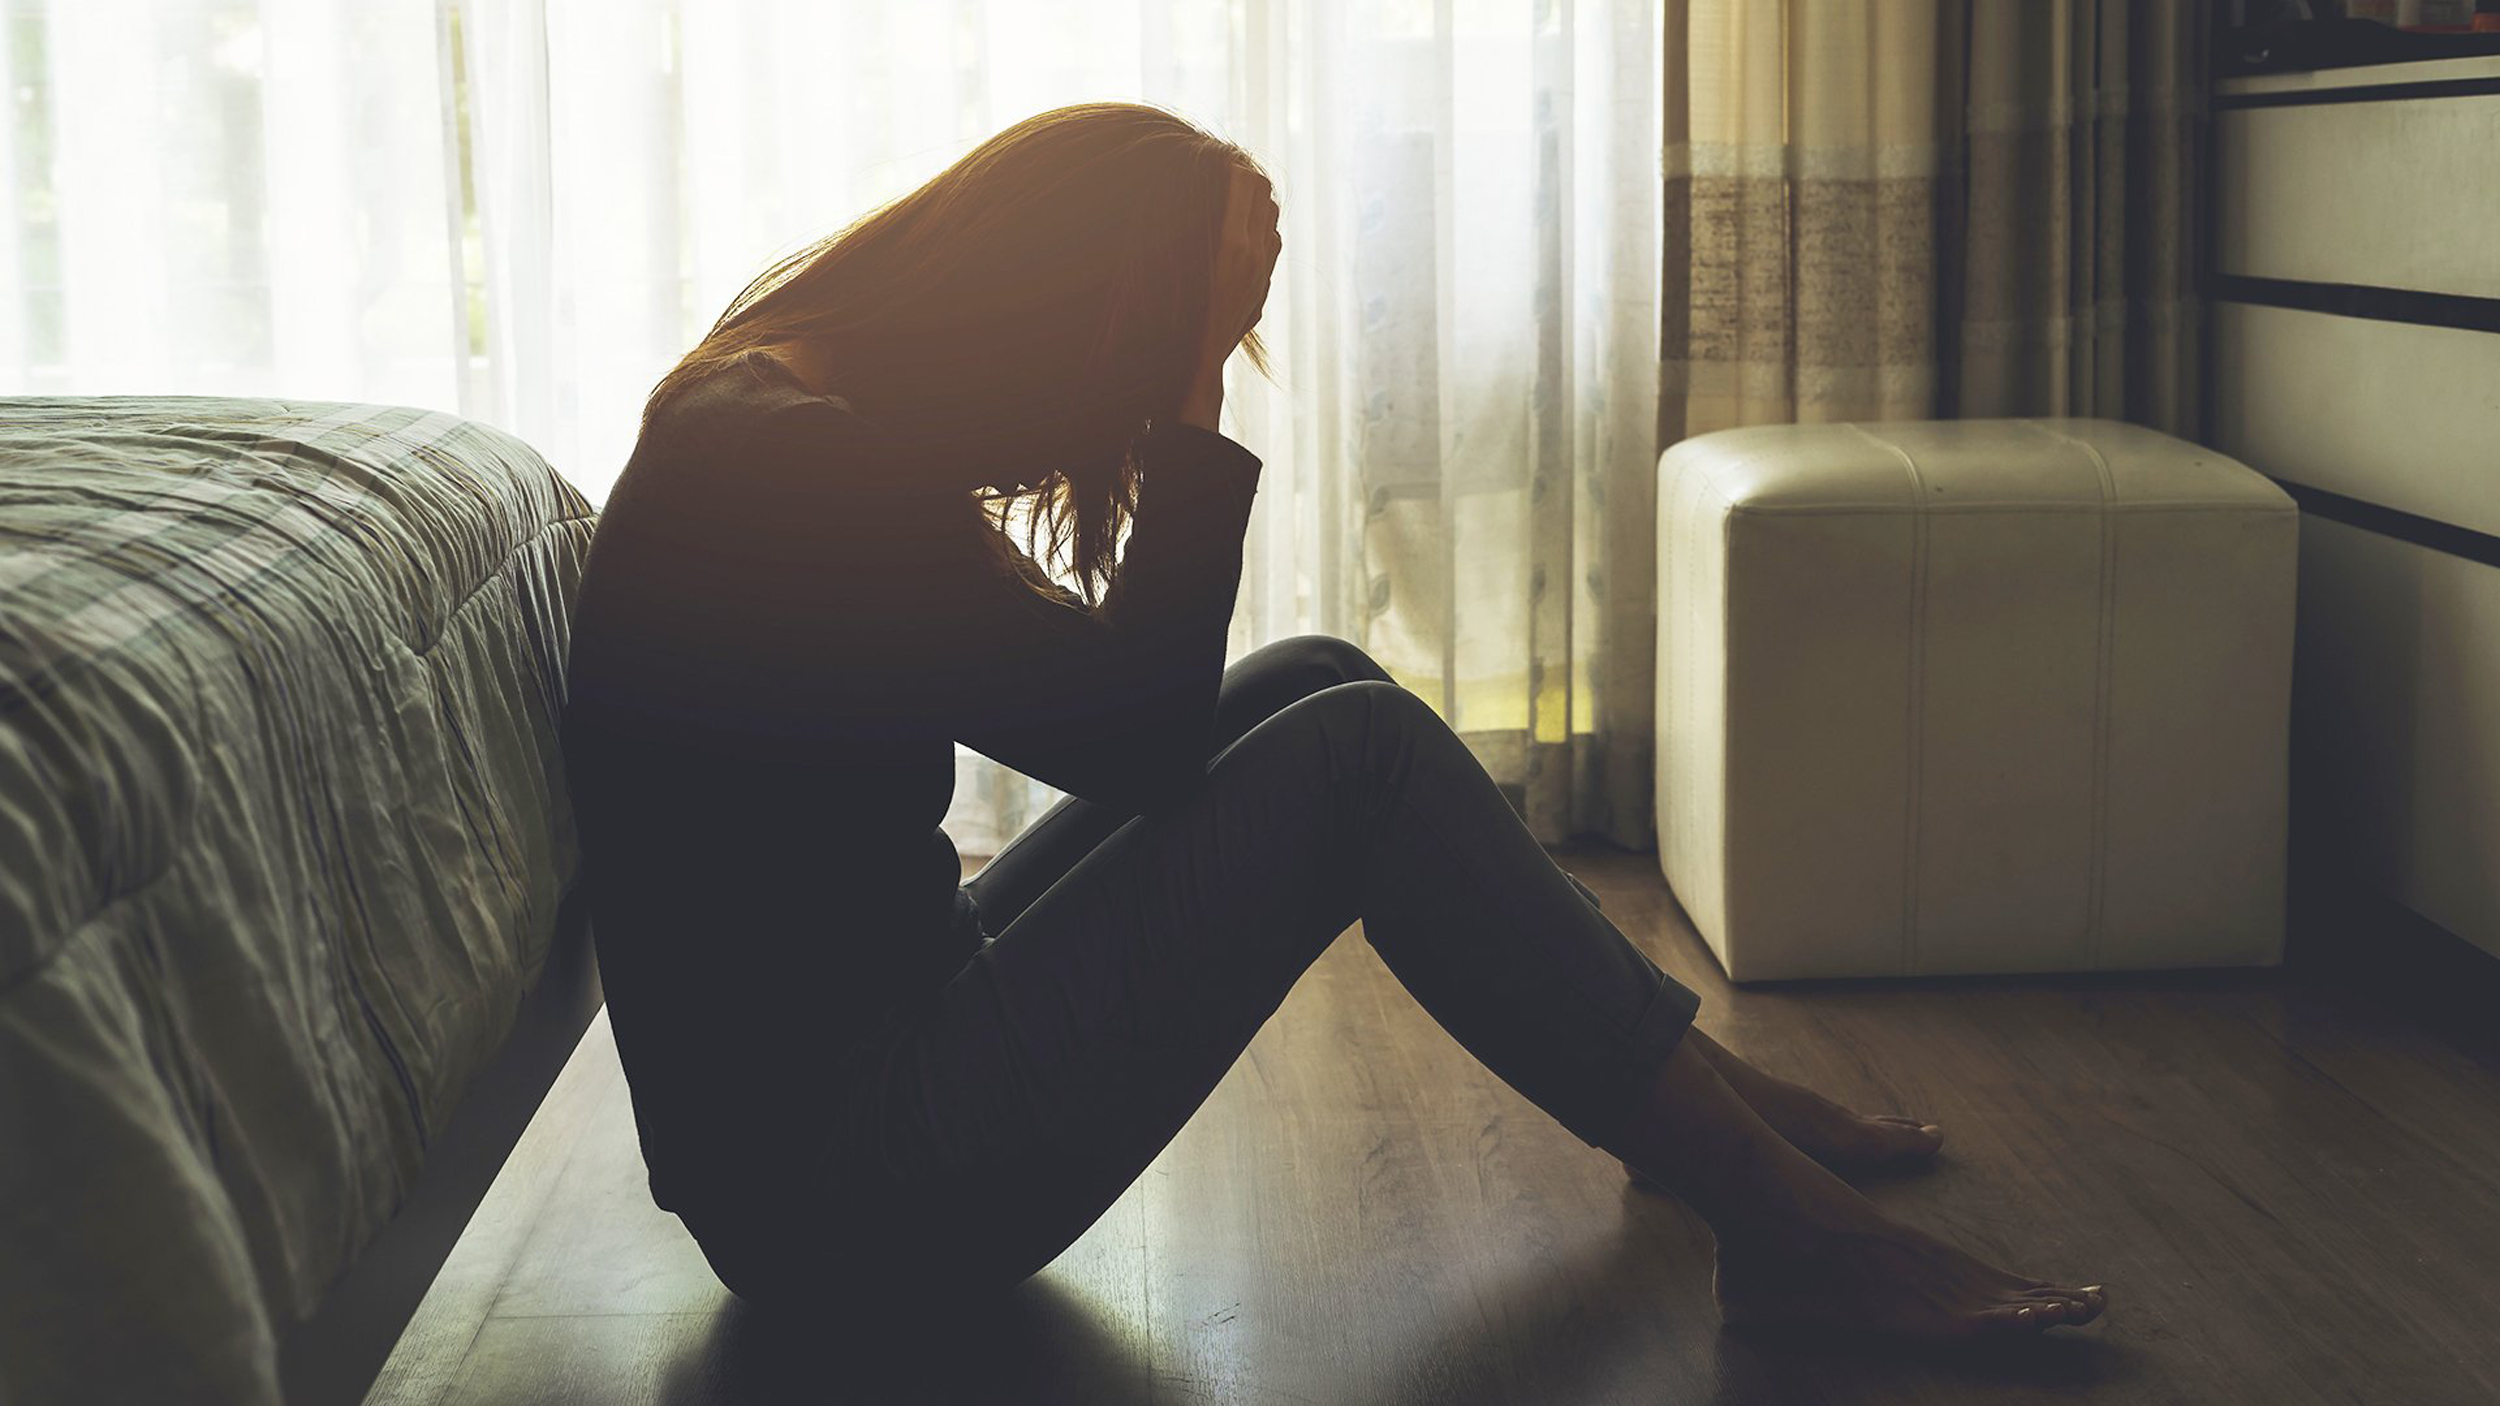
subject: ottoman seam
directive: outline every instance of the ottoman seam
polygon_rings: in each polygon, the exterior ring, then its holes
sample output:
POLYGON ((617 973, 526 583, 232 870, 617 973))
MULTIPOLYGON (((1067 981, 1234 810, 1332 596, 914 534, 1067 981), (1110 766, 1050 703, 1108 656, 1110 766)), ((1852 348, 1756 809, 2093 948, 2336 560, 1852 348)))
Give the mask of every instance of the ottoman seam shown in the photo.
MULTIPOLYGON (((2116 519, 2105 511, 2100 524, 2101 537, 2092 776, 2085 941, 2085 959, 2088 970, 2106 969, 2104 933, 2107 854, 2108 761, 2115 619, 2116 519)), ((2103 455, 2091 443, 2043 425, 2042 429, 2081 450, 2095 465, 2105 506, 2116 498, 2114 475, 2103 455)))
POLYGON ((1848 427, 1863 438, 1890 452, 1904 467, 1910 484, 1912 545, 1909 593, 1905 714, 1907 719, 1903 851, 1903 906, 1899 974, 1912 975, 1918 970, 1918 872, 1922 810, 1924 660, 1928 562, 1928 528, 1923 477, 1912 453, 1852 421, 1848 427))
MULTIPOLYGON (((1924 814, 1924 717, 1931 553, 1928 515, 1922 510, 1913 522, 1914 572, 1911 629, 1910 696, 1907 709, 1909 736, 1905 872, 1904 975, 1924 969, 1920 948, 1920 883, 1924 814)), ((1913 456, 1902 454, 1910 470, 1914 493, 1926 486, 1913 456)))

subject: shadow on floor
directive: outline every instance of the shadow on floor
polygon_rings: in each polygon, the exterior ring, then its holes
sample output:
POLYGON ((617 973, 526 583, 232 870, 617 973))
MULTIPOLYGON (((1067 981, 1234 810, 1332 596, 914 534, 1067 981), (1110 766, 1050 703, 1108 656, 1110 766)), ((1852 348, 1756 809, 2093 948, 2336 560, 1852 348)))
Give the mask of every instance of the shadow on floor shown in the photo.
POLYGON ((674 1360, 655 1400, 675 1406, 842 1401, 1048 1402, 1125 1403, 1151 1398, 1143 1344, 1130 1340, 1084 1299, 1042 1276, 955 1319, 838 1322, 831 1313, 761 1311, 732 1299, 715 1320, 708 1340, 674 1360))
MULTIPOLYGON (((1366 1381, 1344 1383, 1332 1401, 1479 1406, 1627 1401, 1824 1402, 1959 1400, 2074 1393, 2136 1374, 2134 1355, 2093 1328, 1995 1348, 1927 1349, 1724 1331, 1686 1295, 1671 1305, 1661 1293, 1662 1276, 1707 1275, 1705 1244, 1680 1210, 1662 1205, 1641 1208, 1622 1236, 1595 1239, 1501 1277, 1475 1296, 1462 1326, 1377 1345, 1366 1381), (1623 1304, 1658 1303, 1658 1314, 1623 1313, 1623 1304)), ((937 1321, 850 1325, 817 1315, 760 1312, 734 1302, 715 1320, 708 1340, 676 1357, 655 1399, 676 1406, 839 1401, 1080 1402, 1110 1405, 1190 1398, 1187 1382, 1153 1380, 1154 1349, 1143 1326, 1121 1322, 1044 1274, 983 1307, 937 1321)))
POLYGON ((1680 1293, 1670 1305, 1661 1278, 1708 1280, 1709 1244, 1697 1221, 1655 1193, 1628 1189, 1626 1234, 1598 1240, 1497 1280, 1483 1291, 1469 1332, 1385 1348, 1392 1400, 1485 1406, 1496 1403, 1659 1402, 1782 1403, 2029 1399, 2075 1393, 2135 1373, 2135 1354, 2088 1327, 2000 1345, 1948 1348, 1724 1330, 1706 1300, 1680 1293), (1501 1325, 1501 1343, 1475 1342, 1486 1322, 1501 1325), (1620 1305, 1658 1303, 1658 1315, 1624 1314, 1620 1305), (1451 1367, 1468 1362, 1481 1370, 1454 1374, 1451 1367))

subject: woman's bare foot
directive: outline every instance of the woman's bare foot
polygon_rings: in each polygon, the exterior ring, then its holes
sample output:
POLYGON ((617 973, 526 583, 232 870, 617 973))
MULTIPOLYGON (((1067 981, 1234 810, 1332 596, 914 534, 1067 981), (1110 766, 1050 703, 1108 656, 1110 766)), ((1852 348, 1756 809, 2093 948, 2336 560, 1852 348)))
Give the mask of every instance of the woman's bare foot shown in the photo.
POLYGON ((1871 1169, 1931 1160, 1944 1142, 1941 1126, 1900 1115, 1863 1115, 1802 1086, 1767 1074, 1726 1049, 1698 1030, 1686 1032, 1725 1080, 1772 1128, 1809 1156, 1833 1169, 1871 1169))
POLYGON ((1749 1325, 1783 1324, 1825 1330, 1862 1331, 1926 1341, 1964 1341, 2090 1321, 2106 1306, 2105 1290, 2029 1278, 1996 1268, 1883 1214, 1874 1204, 1771 1128, 1688 1038, 1663 1066, 1642 1107, 1610 1149, 1692 1206, 1711 1225, 1719 1246, 1715 1288, 1726 1322, 1749 1325))
POLYGON ((1778 1326, 1857 1332, 1931 1342, 1969 1341, 2089 1322, 2106 1306, 2106 1291, 2100 1286, 2064 1287, 2002 1271, 1908 1226, 1891 1223, 1861 1230, 1719 1235, 1713 1288, 1725 1323, 1733 1327, 1778 1326))
MULTIPOLYGON (((1763 1072, 1721 1046, 1697 1028, 1688 1028, 1683 1039, 1694 1045, 1735 1092, 1778 1133, 1805 1154, 1835 1171, 1872 1171, 1913 1167, 1932 1160, 1943 1143, 1943 1128, 1908 1116, 1859 1114, 1811 1090, 1763 1072)), ((1665 1189, 1626 1164, 1635 1181, 1650 1190, 1665 1189)))

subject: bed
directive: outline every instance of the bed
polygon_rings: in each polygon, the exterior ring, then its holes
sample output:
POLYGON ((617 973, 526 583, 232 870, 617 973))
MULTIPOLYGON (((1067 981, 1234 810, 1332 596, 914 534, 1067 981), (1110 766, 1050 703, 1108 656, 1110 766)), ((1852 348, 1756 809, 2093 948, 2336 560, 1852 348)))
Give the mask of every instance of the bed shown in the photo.
POLYGON ((354 1401, 598 1001, 585 926, 570 895, 577 858, 556 737, 570 609, 594 525, 590 505, 520 440, 455 416, 400 407, 186 397, 0 400, 0 1401, 354 1401))

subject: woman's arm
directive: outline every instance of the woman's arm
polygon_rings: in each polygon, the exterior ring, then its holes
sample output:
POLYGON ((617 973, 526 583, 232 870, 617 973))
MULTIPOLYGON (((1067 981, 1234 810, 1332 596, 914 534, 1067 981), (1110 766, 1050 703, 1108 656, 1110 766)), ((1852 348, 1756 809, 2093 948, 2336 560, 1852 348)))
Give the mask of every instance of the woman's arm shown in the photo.
POLYGON ((971 495, 918 482, 891 466, 892 445, 839 404, 804 399, 723 428, 713 462, 736 465, 733 482, 689 483, 657 528, 673 537, 674 580, 652 587, 651 609, 689 632, 655 692, 683 683, 723 724, 758 741, 785 735, 808 756, 874 769, 959 741, 1059 788, 1134 814, 1160 808, 1197 783, 1210 756, 1216 695, 1260 460, 1224 435, 1173 423, 1140 437, 1141 495, 1120 568, 1100 607, 1036 590, 971 495))
POLYGON ((1100 609, 1033 590, 970 498, 877 477, 882 444, 848 410, 822 400, 803 401, 744 429, 774 507, 740 569, 758 575, 771 618, 791 621, 804 658, 791 671, 791 711, 824 722, 827 741, 873 752, 882 740, 949 738, 1066 791, 1133 814, 1161 808, 1197 785, 1208 759, 1226 635, 1240 578, 1242 542, 1261 464, 1255 455, 1215 430, 1225 360, 1258 321, 1277 253, 1276 208, 1263 180, 1237 173, 1216 265, 1207 332, 1182 406, 1135 442, 1142 486, 1121 565, 1100 609))
POLYGON ((1120 570, 1099 609, 1039 596, 1008 570, 965 559, 959 580, 942 590, 964 652, 945 669, 944 709, 956 740, 1048 784, 1131 814, 1166 806, 1197 784, 1208 761, 1227 630, 1240 581, 1242 542, 1261 464, 1247 449, 1212 431, 1177 424, 1156 429, 1138 442, 1143 486, 1120 570))
POLYGON ((1067 681, 1029 680, 965 723, 958 740, 1010 766, 1084 798, 1138 814, 1158 809, 1190 791, 1205 774, 1227 629, 1239 583, 1242 541, 1260 461, 1218 431, 1225 364, 1261 318, 1281 244, 1274 194, 1264 178, 1236 167, 1228 190, 1205 331, 1190 384, 1173 418, 1140 440, 1141 497, 1120 570, 1099 612, 1088 613, 1066 601, 1032 603, 1034 645, 1075 652, 1059 659, 1035 655, 1016 667, 1029 674, 1060 674, 1067 681))

